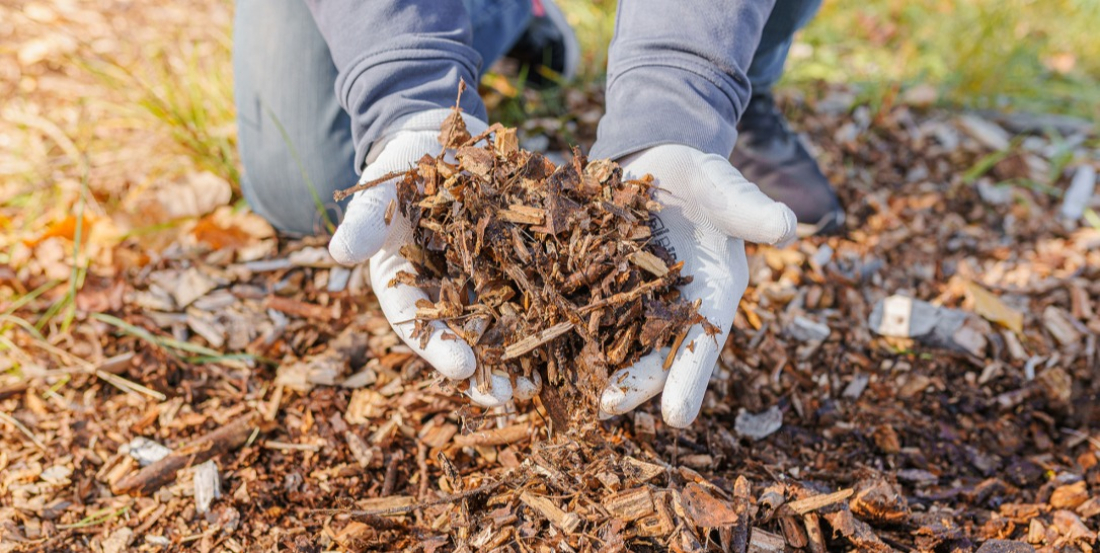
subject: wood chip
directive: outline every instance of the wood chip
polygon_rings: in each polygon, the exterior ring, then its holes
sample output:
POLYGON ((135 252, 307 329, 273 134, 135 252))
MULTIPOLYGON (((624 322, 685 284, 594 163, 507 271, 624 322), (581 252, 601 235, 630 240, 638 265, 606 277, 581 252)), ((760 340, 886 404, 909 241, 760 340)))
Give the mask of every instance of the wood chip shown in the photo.
POLYGON ((733 525, 745 519, 746 513, 736 505, 732 505, 727 501, 717 498, 703 487, 693 482, 684 487, 682 494, 683 505, 687 515, 695 526, 702 527, 715 528, 733 525))
POLYGON ((639 410, 634 412, 634 427, 635 437, 642 442, 651 442, 656 436, 656 419, 650 414, 639 410))
POLYGON ((673 517, 673 513, 668 504, 668 492, 659 492, 654 495, 654 500, 655 514, 640 519, 635 522, 639 535, 644 536, 656 537, 669 535, 675 528, 675 521, 673 517))
POLYGON ((748 548, 748 553, 779 553, 786 550, 786 542, 783 537, 763 530, 759 528, 752 528, 750 540, 748 548))
POLYGON ((476 446, 496 446, 514 443, 530 438, 532 434, 532 424, 519 424, 501 428, 476 432, 469 434, 454 436, 453 442, 461 447, 476 446))
POLYGON ((800 549, 804 548, 810 543, 802 520, 791 516, 783 516, 779 518, 780 527, 788 545, 793 548, 800 549))
POLYGON ((265 302, 265 307, 303 318, 324 321, 335 319, 337 316, 333 308, 304 302, 278 296, 269 296, 265 302))
POLYGON ((645 250, 640 250, 629 255, 628 258, 633 264, 655 276, 659 277, 663 277, 667 275, 669 270, 666 264, 659 258, 655 255, 645 250))
POLYGON ((803 515, 828 507, 838 504, 843 502, 853 495, 854 490, 850 488, 827 494, 810 496, 805 498, 787 503, 783 508, 799 515, 803 515))
POLYGON ((545 213, 542 209, 517 204, 510 206, 509 209, 500 211, 499 214, 502 219, 509 222, 532 225, 539 225, 543 223, 545 219, 545 213))
POLYGON ((1061 345, 1066 346, 1077 344, 1083 336, 1067 313, 1063 310, 1051 305, 1046 308, 1043 313, 1042 318, 1044 324, 1047 329, 1061 345))
POLYGON ((565 334, 573 329, 573 323, 559 323, 536 334, 532 335, 506 347, 502 359, 507 360, 516 358, 537 348, 565 334))
POLYGON ((350 451, 360 467, 365 469, 372 465, 374 459, 374 455, 372 450, 368 448, 361 438, 356 434, 347 430, 344 434, 345 440, 348 445, 350 451))
POLYGON ((556 527, 568 534, 574 533, 583 521, 576 513, 562 511, 553 501, 545 497, 538 496, 526 491, 520 494, 520 500, 526 505, 537 512, 544 518, 556 527))
POLYGON ((1059 509, 1075 509, 1089 499, 1089 495, 1087 485, 1084 481, 1080 481, 1073 484, 1063 485, 1054 489, 1049 502, 1052 508, 1059 509))
POLYGON ((211 460, 207 460, 194 468, 193 487, 196 508, 196 512, 200 514, 204 514, 208 512, 213 501, 217 499, 221 496, 221 487, 220 478, 217 465, 211 460))
POLYGON ((360 500, 356 503, 357 507, 365 511, 395 511, 404 512, 404 509, 417 505, 416 497, 399 495, 397 496, 379 497, 360 500))
POLYGON ((638 484, 647 482, 665 473, 666 469, 658 465, 641 461, 632 457, 627 456, 622 459, 622 468, 629 481, 634 484, 638 484))
POLYGON ((802 516, 806 529, 808 541, 808 549, 813 553, 823 553, 827 550, 825 541, 824 534, 821 528, 819 519, 817 513, 808 513, 802 516))
POLYGON ((626 522, 630 522, 654 514, 654 507, 652 493, 647 486, 624 491, 605 497, 602 504, 610 513, 626 522))
POLYGON ((1079 167, 1074 174, 1069 186, 1064 193, 1060 213, 1063 218, 1072 221, 1077 221, 1082 217, 1091 200, 1095 194, 1097 183, 1097 174, 1093 165, 1085 164, 1079 167))

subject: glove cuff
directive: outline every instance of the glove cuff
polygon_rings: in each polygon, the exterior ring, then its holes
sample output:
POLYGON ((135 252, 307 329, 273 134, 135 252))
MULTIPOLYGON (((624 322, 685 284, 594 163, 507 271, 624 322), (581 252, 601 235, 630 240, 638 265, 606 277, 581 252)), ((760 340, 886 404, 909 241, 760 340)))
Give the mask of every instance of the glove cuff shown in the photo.
MULTIPOLYGON (((452 113, 452 109, 439 108, 416 113, 401 117, 393 122, 384 129, 381 136, 368 151, 363 168, 375 161, 388 144, 400 136, 407 133, 439 133, 441 126, 448 116, 452 113)), ((488 124, 477 117, 464 112, 460 112, 470 135, 476 135, 482 133, 488 128, 488 124)))

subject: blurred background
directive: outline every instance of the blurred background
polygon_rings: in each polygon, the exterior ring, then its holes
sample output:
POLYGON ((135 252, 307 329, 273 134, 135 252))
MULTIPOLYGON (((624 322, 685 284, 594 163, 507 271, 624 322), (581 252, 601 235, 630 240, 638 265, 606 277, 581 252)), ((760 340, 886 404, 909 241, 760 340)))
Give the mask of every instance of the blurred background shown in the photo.
MULTIPOLYGON (((19 284, 1 288, 0 307, 21 301, 37 289, 52 290, 65 281, 67 291, 49 305, 51 317, 35 322, 39 329, 72 319, 76 292, 88 272, 106 274, 147 263, 180 235, 189 233, 215 247, 270 235, 263 223, 246 218, 238 187, 240 168, 236 151, 230 58, 233 4, 227 0, 136 2, 125 0, 0 1, 0 179, 0 280, 19 284)), ((827 2, 793 48, 782 89, 787 101, 811 109, 826 97, 834 110, 868 106, 873 114, 900 102, 922 109, 986 109, 1066 115, 1070 124, 1090 125, 1100 111, 1100 2, 1089 0, 876 0, 867 2, 827 2)), ((608 1, 562 0, 584 48, 584 68, 576 83, 548 91, 525 90, 515 78, 490 73, 481 86, 493 118, 522 128, 536 146, 561 147, 570 142, 588 143, 599 117, 606 47, 612 35, 615 3, 608 1)), ((1062 175, 1054 171, 1050 181, 1033 185, 1051 188, 1062 175)))

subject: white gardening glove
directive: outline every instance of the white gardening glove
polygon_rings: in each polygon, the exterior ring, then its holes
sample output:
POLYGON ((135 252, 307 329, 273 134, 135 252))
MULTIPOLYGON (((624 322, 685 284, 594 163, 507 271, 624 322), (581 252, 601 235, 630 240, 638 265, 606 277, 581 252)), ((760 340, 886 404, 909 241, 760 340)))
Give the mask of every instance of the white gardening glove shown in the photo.
POLYGON ((676 259, 684 262, 683 274, 693 276, 693 281, 681 290, 687 301, 701 300, 700 314, 720 329, 719 335, 707 336, 700 324, 692 327, 679 349, 669 370, 662 369, 669 350, 656 351, 639 360, 634 366, 614 372, 601 398, 601 415, 605 417, 629 412, 663 390, 662 411, 665 422, 672 427, 687 427, 698 415, 711 374, 732 324, 737 307, 749 280, 743 241, 784 245, 795 238, 796 217, 786 205, 773 201, 747 180, 722 156, 708 154, 684 145, 660 145, 629 156, 620 162, 628 178, 639 178, 650 173, 655 179, 655 197, 663 206, 654 223, 654 239, 665 246, 676 259))
MULTIPOLYGON (((334 259, 341 264, 356 265, 369 259, 371 284, 384 314, 399 338, 439 372, 450 379, 468 379, 475 373, 476 359, 471 347, 459 339, 448 340, 441 337, 448 328, 440 321, 431 322, 432 334, 425 347, 421 348, 419 339, 412 338, 417 310, 416 301, 429 298, 422 289, 400 283, 393 287, 388 285, 400 271, 415 273, 413 265, 400 255, 400 248, 413 240, 413 228, 397 209, 388 226, 385 221, 386 209, 396 197, 395 179, 355 194, 348 207, 346 215, 330 241, 329 250, 334 259)), ((440 108, 413 115, 396 122, 380 141, 370 149, 360 183, 370 182, 390 173, 411 169, 425 154, 438 155, 442 147, 438 139, 441 124, 452 111, 440 108)), ((479 392, 471 380, 467 394, 476 402, 485 406, 496 406, 506 402, 513 397, 512 383, 506 378, 494 375, 488 393, 479 392)), ((538 391, 538 383, 522 378, 517 379, 515 394, 518 399, 528 399, 538 391)), ((463 113, 468 132, 473 136, 487 129, 487 123, 463 113)))

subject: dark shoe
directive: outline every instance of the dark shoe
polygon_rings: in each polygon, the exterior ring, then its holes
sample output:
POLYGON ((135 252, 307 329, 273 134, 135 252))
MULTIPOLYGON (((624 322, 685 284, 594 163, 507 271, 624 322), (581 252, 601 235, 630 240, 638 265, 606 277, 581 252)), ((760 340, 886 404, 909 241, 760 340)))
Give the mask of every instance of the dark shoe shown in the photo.
POLYGON ((562 11, 550 0, 534 0, 534 14, 527 28, 512 48, 505 56, 514 59, 527 70, 526 77, 527 83, 537 88, 542 88, 572 79, 576 73, 580 57, 580 46, 562 11))
POLYGON ((789 129, 771 94, 761 94, 753 96, 738 125, 739 139, 729 160, 749 181, 753 182, 770 198, 788 205, 797 216, 799 236, 835 233, 843 227, 845 213, 831 185, 816 162, 803 145, 796 134, 789 129))

